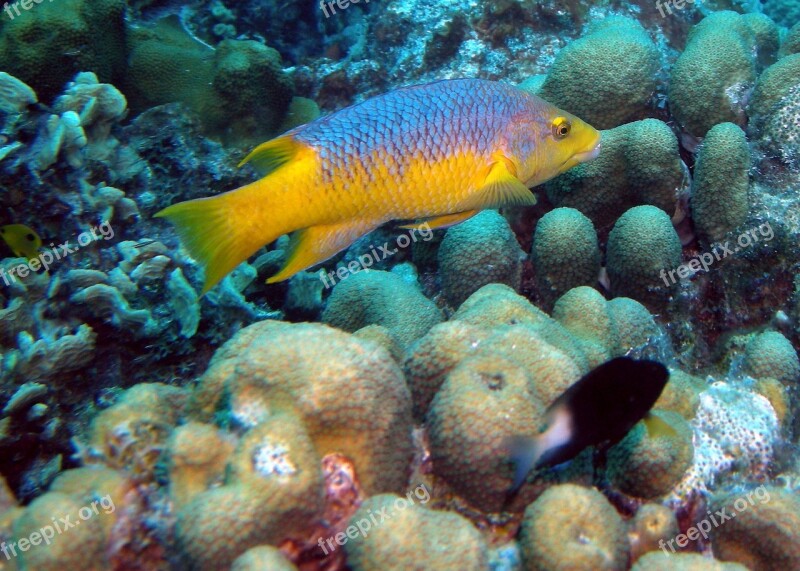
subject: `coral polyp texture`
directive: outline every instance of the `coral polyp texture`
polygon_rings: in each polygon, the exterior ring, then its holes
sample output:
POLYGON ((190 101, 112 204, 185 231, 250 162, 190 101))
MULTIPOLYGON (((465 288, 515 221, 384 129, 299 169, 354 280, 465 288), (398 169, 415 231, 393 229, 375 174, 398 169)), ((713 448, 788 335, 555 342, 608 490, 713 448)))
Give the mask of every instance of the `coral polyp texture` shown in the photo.
POLYGON ((25 0, 0 2, 0 571, 223 571, 382 571, 745 571, 800 570, 800 192, 800 0, 568 0, 422 0, 302 2, 298 0, 25 0))

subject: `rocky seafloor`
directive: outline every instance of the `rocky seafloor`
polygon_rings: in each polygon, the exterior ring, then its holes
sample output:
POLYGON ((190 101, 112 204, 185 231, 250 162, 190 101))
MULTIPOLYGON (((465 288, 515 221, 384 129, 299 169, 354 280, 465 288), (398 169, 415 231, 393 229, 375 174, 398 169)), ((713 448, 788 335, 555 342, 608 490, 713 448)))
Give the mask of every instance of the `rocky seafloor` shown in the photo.
POLYGON ((0 243, 0 569, 4 570, 492 570, 800 570, 800 464, 798 460, 800 359, 800 4, 797 0, 670 2, 353 0, 325 6, 300 1, 29 0, 0 11, 0 225, 24 224, 38 233, 51 260, 47 271, 19 272, 26 261, 0 243), (255 170, 236 166, 253 145, 317 117, 400 86, 457 76, 516 83, 604 131, 601 155, 536 188, 537 206, 486 212, 450 229, 413 233, 393 225, 378 229, 327 262, 279 284, 264 284, 285 260, 286 237, 264 248, 202 297, 203 269, 185 252, 172 227, 152 215, 171 203, 230 190, 257 179, 255 170), (589 449, 567 464, 534 473, 509 503, 513 472, 502 444, 506 436, 539 431, 547 405, 595 366, 619 355, 659 359, 672 373, 653 413, 673 430, 653 435, 641 423, 603 454, 589 449))

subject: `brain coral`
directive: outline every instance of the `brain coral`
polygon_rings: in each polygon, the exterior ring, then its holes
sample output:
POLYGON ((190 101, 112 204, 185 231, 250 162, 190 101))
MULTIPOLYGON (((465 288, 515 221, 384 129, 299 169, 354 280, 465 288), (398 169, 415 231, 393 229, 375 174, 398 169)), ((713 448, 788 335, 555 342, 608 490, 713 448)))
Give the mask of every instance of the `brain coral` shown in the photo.
POLYGON ((682 250, 680 240, 668 215, 654 206, 640 206, 631 209, 621 216, 610 233, 607 246, 607 269, 612 291, 616 296, 626 296, 645 302, 664 302, 674 291, 677 284, 668 282, 665 278, 666 272, 680 266, 682 250))
POLYGON ((192 409, 197 419, 207 421, 217 412, 224 412, 234 424, 246 427, 255 426, 278 410, 296 410, 321 456, 336 452, 345 455, 354 463, 360 483, 369 494, 401 489, 407 479, 407 468, 411 455, 411 398, 401 370, 383 347, 321 324, 292 324, 264 320, 242 330, 218 350, 193 395, 192 409))
POLYGON ((695 225, 700 234, 710 242, 718 241, 744 223, 746 219, 749 206, 748 199, 750 152, 745 135, 741 128, 732 123, 719 123, 709 130, 700 148, 696 162, 691 201, 692 214, 695 225))
POLYGON ((54 3, 39 1, 34 9, 10 20, 4 18, 0 30, 0 60, 5 71, 19 78, 33 87, 42 100, 48 101, 60 93, 64 85, 78 72, 94 72, 102 82, 118 83, 124 76, 126 31, 125 26, 126 0, 65 0, 54 3))
POLYGON ((646 119, 603 131, 601 152, 596 159, 579 165, 547 183, 545 189, 549 200, 556 206, 575 208, 588 217, 598 229, 604 229, 612 225, 621 214, 631 207, 644 204, 656 206, 671 215, 675 212, 678 195, 687 178, 687 171, 680 158, 677 138, 666 124, 655 119, 646 119))
POLYGON ((571 208, 556 208, 541 218, 536 226, 531 257, 536 272, 538 292, 547 305, 551 305, 557 298, 571 288, 583 285, 593 285, 598 279, 601 256, 596 232, 591 221, 579 211, 571 208))
POLYGON ((570 43, 558 53, 539 93, 543 98, 564 109, 577 115, 599 129, 609 129, 642 117, 647 111, 648 103, 656 88, 655 78, 658 65, 658 52, 654 43, 637 20, 625 17, 608 17, 591 27, 586 35, 570 43))
POLYGON ((628 543, 625 526, 621 517, 603 495, 595 489, 568 484, 552 486, 526 509, 520 532, 520 541, 525 571, 567 571, 577 569, 590 569, 594 571, 623 571, 627 568, 628 552, 628 543))
POLYGON ((356 272, 335 286, 322 316, 323 322, 349 332, 353 332, 369 325, 380 325, 386 327, 403 348, 424 335, 432 327, 442 320, 442 314, 433 302, 424 296, 420 289, 395 273, 376 270, 356 272))
POLYGON ((178 511, 175 532, 178 551, 185 566, 198 570, 214 570, 228 568, 237 557, 250 548, 267 543, 276 543, 292 537, 302 537, 321 514, 324 492, 320 459, 299 418, 279 412, 247 432, 240 441, 232 457, 225 485, 198 494, 184 507, 178 511))
MULTIPOLYGON (((683 128, 695 137, 702 138, 710 128, 719 123, 729 122, 745 125, 744 105, 746 100, 745 95, 755 82, 757 71, 758 51, 767 52, 775 46, 758 44, 759 37, 748 24, 755 24, 736 12, 722 11, 710 14, 694 27, 689 35, 686 47, 673 66, 668 93, 671 111, 683 128)), ((762 60, 768 61, 774 58, 774 53, 764 53, 762 60)))
POLYGON ((711 536, 714 553, 719 559, 738 562, 750 569, 769 571, 778 571, 800 568, 800 499, 794 492, 780 488, 760 486, 746 493, 733 492, 715 497, 711 509, 715 511, 724 509, 727 515, 735 515, 720 525, 712 528, 711 536))
POLYGON ((448 230, 439 248, 438 256, 443 293, 452 306, 457 307, 473 293, 485 285, 491 283, 505 284, 519 291, 524 255, 506 219, 494 210, 487 210, 448 230))
POLYGON ((649 553, 636 562, 630 571, 747 571, 747 568, 736 563, 723 562, 695 553, 665 553, 660 552, 649 553))
POLYGON ((414 503, 416 495, 400 497, 389 494, 370 497, 351 518, 351 526, 358 526, 345 545, 349 564, 353 571, 371 571, 377 569, 389 571, 405 571, 411 569, 422 571, 435 571, 449 569, 457 569, 461 571, 483 571, 488 567, 487 546, 479 531, 464 517, 456 513, 429 509, 414 503), (368 532, 358 533, 369 524, 368 532))
POLYGON ((464 360, 448 374, 447 379, 433 400, 426 420, 434 471, 448 482, 458 494, 482 511, 497 512, 503 508, 513 476, 503 444, 505 438, 518 434, 534 434, 538 432, 544 409, 531 392, 530 381, 525 369, 512 361, 487 352, 464 360))
POLYGON ((651 434, 643 422, 638 423, 623 439, 608 451, 608 476, 616 487, 627 494, 638 498, 653 499, 665 495, 680 482, 685 473, 692 463, 694 452, 692 441, 693 432, 687 421, 677 413, 654 410, 650 413, 669 426, 674 432, 667 434, 651 434))
POLYGON ((744 372, 758 379, 772 378, 780 381, 788 387, 795 387, 800 379, 800 360, 791 342, 778 331, 766 331, 752 337, 748 342, 745 348, 744 364, 744 372))
POLYGON ((297 571, 296 567, 284 557, 282 553, 275 547, 265 545, 252 548, 248 550, 234 561, 230 571, 297 571))

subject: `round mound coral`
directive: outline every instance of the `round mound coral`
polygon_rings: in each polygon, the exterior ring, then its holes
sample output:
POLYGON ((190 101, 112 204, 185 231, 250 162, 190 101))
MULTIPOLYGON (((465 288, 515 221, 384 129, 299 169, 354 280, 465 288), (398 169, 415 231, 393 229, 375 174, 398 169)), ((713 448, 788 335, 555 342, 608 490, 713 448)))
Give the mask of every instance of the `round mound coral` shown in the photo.
POLYGON ((276 548, 271 546, 259 546, 250 549, 236 559, 231 567, 230 571, 297 571, 296 567, 284 557, 282 553, 276 548))
POLYGON ((723 510, 731 517, 711 530, 711 538, 715 556, 722 560, 738 562, 750 569, 773 571, 800 568, 800 498, 790 490, 762 486, 747 493, 735 492, 715 497, 711 509, 717 512, 723 510))
POLYGON ((708 242, 721 241, 724 236, 744 223, 747 216, 749 204, 748 199, 750 152, 745 135, 741 128, 732 123, 720 123, 709 130, 700 148, 696 162, 691 201, 692 214, 696 228, 708 242))
POLYGON ((420 290, 395 273, 376 270, 356 272, 335 286, 322 316, 322 321, 350 333, 369 325, 380 325, 386 327, 404 348, 425 334, 432 327, 442 320, 442 314, 433 302, 424 296, 420 290))
POLYGON ((404 497, 385 494, 372 497, 365 501, 351 519, 352 535, 348 532, 344 539, 349 565, 354 571, 371 571, 377 569, 389 571, 404 571, 411 569, 422 571, 435 571, 449 569, 457 569, 463 571, 483 571, 488 567, 487 546, 479 531, 465 518, 455 513, 428 509, 414 502, 419 498, 415 493, 404 497))
POLYGON ((323 479, 320 459, 299 418, 284 414, 277 414, 245 433, 233 454, 225 485, 196 495, 177 515, 176 534, 178 550, 187 568, 202 570, 228 568, 236 558, 248 549, 266 543, 277 543, 286 539, 303 537, 321 515, 324 494, 323 479))
POLYGON ((495 283, 505 284, 519 291, 524 255, 506 219, 494 210, 487 210, 448 230, 439 248, 438 256, 443 292, 447 300, 453 307, 457 307, 472 294, 486 284, 495 283))
POLYGON ((746 101, 745 95, 755 82, 757 74, 755 54, 758 48, 757 38, 742 15, 729 11, 722 11, 708 15, 692 29, 683 52, 676 61, 672 70, 668 93, 671 111, 683 128, 695 137, 702 138, 716 123, 731 122, 741 126, 745 124, 744 106, 746 101))
POLYGON ((536 227, 531 257, 536 272, 538 292, 548 305, 571 288, 583 285, 593 285, 598 279, 601 258, 596 231, 590 220, 579 211, 571 208, 557 208, 541 218, 536 227))
POLYGON ((654 552, 646 555, 636 562, 630 571, 747 571, 747 568, 736 563, 723 562, 695 553, 673 553, 654 552))
POLYGON ((629 297, 645 302, 662 302, 668 299, 677 286, 666 278, 667 272, 680 265, 682 252, 681 243, 669 217, 664 211, 652 206, 639 206, 629 210, 619 219, 610 233, 607 246, 607 269, 612 291, 615 295, 629 297))
POLYGON ((263 321, 245 328, 218 350, 193 395, 192 411, 198 420, 209 421, 217 411, 235 425, 246 428, 256 426, 280 410, 297 411, 320 455, 340 452, 354 463, 360 483, 369 494, 402 489, 407 479, 408 464, 412 455, 412 423, 410 394, 401 370, 386 350, 378 345, 324 325, 263 321))
POLYGON ((503 443, 506 438, 516 435, 537 433, 544 409, 531 394, 530 381, 525 369, 511 361, 488 352, 464 360, 452 371, 432 402, 426 421, 434 470, 448 482, 456 492, 481 511, 496 512, 503 508, 513 476, 503 443))
POLYGON ((608 476, 614 486, 627 494, 638 498, 655 499, 668 493, 679 484, 685 473, 691 466, 694 454, 692 429, 684 418, 676 412, 652 410, 651 414, 659 424, 652 432, 653 420, 638 423, 624 439, 608 450, 608 476))
POLYGON ((569 571, 577 569, 590 569, 594 571, 623 571, 627 568, 628 542, 624 522, 614 508, 602 494, 595 489, 568 484, 552 486, 526 508, 520 532, 520 541, 525 571, 569 571))
POLYGON ((540 89, 540 96, 556 105, 577 115, 599 129, 609 129, 644 116, 650 99, 656 88, 655 80, 658 63, 658 52, 655 45, 639 22, 625 17, 608 17, 590 28, 588 34, 570 43, 558 53, 552 67, 540 89))
POLYGON ((664 122, 654 119, 645 119, 602 132, 602 146, 599 156, 595 159, 577 166, 544 185, 548 198, 555 206, 570 207, 578 210, 588 217, 599 230, 610 227, 621 214, 631 207, 644 204, 656 206, 671 215, 675 212, 678 194, 684 185, 687 171, 680 158, 677 137, 664 122))
POLYGON ((744 366, 744 371, 755 378, 760 379, 772 378, 778 380, 788 387, 795 387, 800 377, 800 360, 792 344, 787 338, 777 331, 766 331, 751 338, 745 347, 744 366))

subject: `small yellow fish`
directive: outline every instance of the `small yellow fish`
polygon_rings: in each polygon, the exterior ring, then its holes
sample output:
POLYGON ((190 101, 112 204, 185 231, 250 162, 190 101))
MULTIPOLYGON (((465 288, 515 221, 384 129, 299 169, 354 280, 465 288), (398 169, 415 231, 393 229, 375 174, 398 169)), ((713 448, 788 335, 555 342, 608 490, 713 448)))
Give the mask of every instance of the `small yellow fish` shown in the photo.
POLYGON ((531 188, 598 154, 601 133, 578 118, 519 88, 492 81, 470 79, 442 81, 395 90, 303 125, 257 147, 241 163, 252 163, 266 175, 256 182, 220 195, 174 204, 155 214, 173 221, 190 254, 206 267, 204 294, 241 262, 282 235, 293 232, 285 265, 268 283, 279 282, 338 253, 358 239, 388 221, 425 219, 432 229, 463 222, 483 209, 536 204, 531 188))
POLYGON ((32 229, 27 226, 20 224, 11 224, 0 227, 0 235, 8 245, 16 257, 24 257, 29 260, 38 256, 42 241, 38 234, 32 229))

